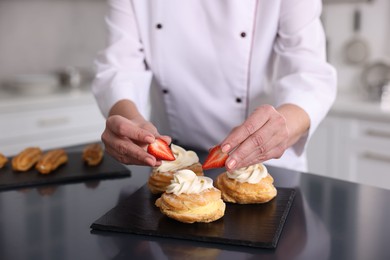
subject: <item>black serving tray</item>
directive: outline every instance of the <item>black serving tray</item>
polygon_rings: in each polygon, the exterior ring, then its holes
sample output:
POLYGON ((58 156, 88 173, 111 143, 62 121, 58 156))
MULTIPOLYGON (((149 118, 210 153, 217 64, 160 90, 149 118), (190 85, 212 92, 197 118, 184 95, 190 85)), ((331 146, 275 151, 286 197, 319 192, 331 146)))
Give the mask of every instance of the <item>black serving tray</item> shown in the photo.
POLYGON ((80 182, 92 180, 129 177, 131 175, 130 170, 105 153, 102 163, 96 166, 87 166, 82 159, 82 151, 68 151, 68 162, 49 174, 45 175, 41 174, 36 170, 34 168, 26 172, 16 172, 12 170, 11 163, 11 158, 5 167, 0 170, 0 191, 7 190, 24 188, 45 185, 80 182))
POLYGON ((224 217, 212 223, 198 223, 188 224, 179 222, 164 216, 154 204, 158 196, 151 194, 146 184, 145 185, 124 200, 93 223, 90 227, 95 230, 120 232, 151 236, 164 237, 225 244, 261 248, 268 248, 272 249, 276 247, 295 195, 295 190, 288 188, 278 188, 278 196, 269 202, 264 204, 257 204, 243 205, 227 203, 224 217))

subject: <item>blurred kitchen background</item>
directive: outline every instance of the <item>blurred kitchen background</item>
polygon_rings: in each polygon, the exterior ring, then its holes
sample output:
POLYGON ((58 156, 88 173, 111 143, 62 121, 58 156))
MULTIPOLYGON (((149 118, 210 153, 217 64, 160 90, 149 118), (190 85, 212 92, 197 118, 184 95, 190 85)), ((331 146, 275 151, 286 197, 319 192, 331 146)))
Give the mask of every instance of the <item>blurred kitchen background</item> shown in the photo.
POLYGON ((39 74, 65 70, 69 67, 75 67, 90 70, 92 66, 91 62, 98 50, 104 46, 105 29, 103 17, 106 11, 106 2, 102 0, 0 0, 0 33, 1 37, 0 46, 0 82, 3 82, 13 76, 25 74, 39 74))
MULTIPOLYGON (((104 126, 104 121, 90 92, 94 56, 104 45, 106 32, 103 17, 106 12, 106 0, 0 0, 0 152, 10 156, 14 155, 26 146, 37 145, 45 149, 98 141, 104 126)), ((337 68, 339 80, 339 94, 336 102, 325 121, 321 125, 308 147, 309 169, 311 173, 387 188, 390 188, 390 26, 390 0, 324 0, 324 5, 322 18, 327 36, 329 61, 337 68)))
POLYGON ((90 91, 90 86, 93 76, 93 60, 99 50, 103 48, 106 34, 104 20, 107 8, 106 0, 0 0, 0 152, 9 155, 14 155, 27 146, 39 146, 43 149, 47 149, 98 141, 105 125, 101 114, 90 91))

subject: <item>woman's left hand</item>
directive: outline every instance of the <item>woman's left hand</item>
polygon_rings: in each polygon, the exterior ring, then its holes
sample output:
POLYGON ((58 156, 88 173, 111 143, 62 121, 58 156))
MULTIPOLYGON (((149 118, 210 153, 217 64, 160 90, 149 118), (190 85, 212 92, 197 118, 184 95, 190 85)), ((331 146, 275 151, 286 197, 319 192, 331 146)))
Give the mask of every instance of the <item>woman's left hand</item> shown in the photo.
POLYGON ((254 164, 263 162, 270 159, 280 158, 288 147, 298 140, 301 135, 306 132, 310 124, 308 116, 302 109, 294 105, 286 105, 277 110, 272 105, 264 105, 259 107, 240 125, 233 129, 221 144, 223 152, 229 153, 229 157, 226 162, 225 166, 229 171, 254 164), (289 130, 288 123, 294 121, 295 116, 303 116, 303 119, 295 120, 299 125, 294 124, 294 132, 292 136, 289 130), (289 116, 288 120, 285 115, 289 116))

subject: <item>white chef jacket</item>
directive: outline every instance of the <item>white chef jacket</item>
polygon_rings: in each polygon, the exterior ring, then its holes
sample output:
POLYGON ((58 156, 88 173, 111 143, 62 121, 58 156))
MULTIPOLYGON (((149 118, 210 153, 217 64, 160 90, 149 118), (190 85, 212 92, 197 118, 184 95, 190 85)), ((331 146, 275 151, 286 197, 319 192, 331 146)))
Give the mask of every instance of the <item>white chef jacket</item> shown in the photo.
POLYGON ((93 90, 102 113, 107 116, 109 110, 118 100, 129 99, 135 102, 144 116, 153 120, 161 133, 170 135, 178 144, 203 149, 207 149, 223 140, 232 129, 242 123, 254 108, 262 104, 277 106, 287 103, 298 105, 308 113, 311 123, 309 134, 285 152, 281 159, 267 161, 271 164, 302 171, 306 171, 305 144, 329 109, 336 96, 336 71, 326 61, 324 32, 319 18, 322 6, 320 0, 128 0, 109 0, 110 10, 106 18, 108 29, 108 46, 96 58, 96 78, 93 84, 93 90))

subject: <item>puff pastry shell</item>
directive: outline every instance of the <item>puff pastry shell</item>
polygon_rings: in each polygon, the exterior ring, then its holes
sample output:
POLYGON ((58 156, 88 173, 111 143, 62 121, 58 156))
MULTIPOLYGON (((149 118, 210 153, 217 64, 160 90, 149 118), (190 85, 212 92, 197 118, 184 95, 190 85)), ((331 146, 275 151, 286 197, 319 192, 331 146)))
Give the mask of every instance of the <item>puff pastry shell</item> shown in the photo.
POLYGON ((225 209, 225 204, 221 198, 221 192, 215 188, 209 188, 199 193, 193 194, 187 194, 183 193, 179 195, 176 195, 172 193, 164 193, 156 200, 155 205, 160 208, 161 212, 169 217, 181 222, 187 223, 202 222, 211 222, 220 219, 224 215, 225 209))
POLYGON ((216 180, 215 185, 222 193, 222 199, 226 202, 236 203, 241 204, 246 204, 265 203, 273 199, 277 195, 277 191, 273 184, 273 177, 269 174, 258 183, 254 184, 248 183, 241 183, 236 180, 228 178, 226 171, 218 176, 216 180))
MULTIPOLYGON (((161 172, 157 171, 154 170, 151 174, 148 180, 148 186, 150 190, 153 194, 160 194, 164 192, 165 192, 167 186, 171 184, 171 180, 173 179, 173 175, 176 171, 161 172)), ((200 163, 194 163, 194 164, 190 166, 185 168, 186 169, 191 170, 198 176, 204 176, 202 166, 200 163)))

